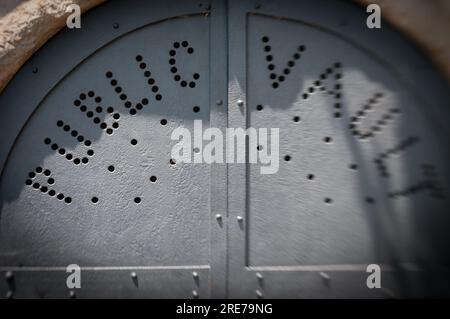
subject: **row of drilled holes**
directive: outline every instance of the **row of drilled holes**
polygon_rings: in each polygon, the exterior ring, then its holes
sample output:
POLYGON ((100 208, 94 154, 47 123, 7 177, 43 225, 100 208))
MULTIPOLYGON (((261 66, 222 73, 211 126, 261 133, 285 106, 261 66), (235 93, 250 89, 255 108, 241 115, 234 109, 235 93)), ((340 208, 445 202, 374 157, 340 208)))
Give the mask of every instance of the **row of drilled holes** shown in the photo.
POLYGON ((30 186, 35 189, 47 194, 51 197, 52 197, 56 196, 57 199, 62 201, 63 199, 66 204, 68 204, 72 203, 72 199, 71 197, 67 197, 62 193, 58 193, 54 190, 44 185, 42 185, 36 182, 33 183, 33 179, 39 174, 42 174, 49 179, 47 179, 47 183, 48 185, 52 185, 56 182, 55 181, 51 176, 51 171, 47 169, 44 170, 42 167, 37 167, 34 171, 30 172, 28 177, 30 178, 25 181, 26 185, 30 186))

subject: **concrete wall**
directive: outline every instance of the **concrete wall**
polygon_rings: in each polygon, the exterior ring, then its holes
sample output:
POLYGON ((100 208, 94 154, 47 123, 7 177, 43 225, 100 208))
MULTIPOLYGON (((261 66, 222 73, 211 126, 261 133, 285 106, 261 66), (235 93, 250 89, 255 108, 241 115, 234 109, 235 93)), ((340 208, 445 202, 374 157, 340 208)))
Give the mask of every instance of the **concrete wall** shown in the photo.
MULTIPOLYGON (((0 92, 28 58, 65 25, 67 14, 64 8, 73 3, 79 4, 83 13, 107 0, 1 0, 0 5, 0 92)), ((425 51, 450 81, 450 38, 447 32, 450 28, 450 2, 446 0, 434 0, 430 1, 416 0, 354 0, 363 5, 371 3, 378 3, 382 8, 382 16, 391 22, 424 49, 425 51)))

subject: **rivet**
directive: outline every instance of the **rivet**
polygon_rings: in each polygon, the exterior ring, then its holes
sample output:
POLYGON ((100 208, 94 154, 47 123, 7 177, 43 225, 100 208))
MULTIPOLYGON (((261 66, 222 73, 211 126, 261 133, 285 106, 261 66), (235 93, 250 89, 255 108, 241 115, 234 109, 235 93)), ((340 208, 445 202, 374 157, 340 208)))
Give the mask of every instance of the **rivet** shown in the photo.
POLYGON ((242 100, 238 100, 237 103, 238 106, 241 107, 245 104, 244 103, 242 100))
POLYGON ((6 293, 5 298, 8 299, 12 299, 13 297, 13 291, 10 290, 6 293))
POLYGON ((222 219, 222 215, 220 214, 216 214, 215 216, 216 220, 220 221, 222 219))
POLYGON ((390 289, 384 288, 382 288, 381 291, 384 296, 388 298, 395 298, 395 296, 394 291, 393 293, 390 289))
POLYGON ((257 4, 256 6, 255 4, 255 9, 260 9, 261 8, 261 4, 257 4))
POLYGON ((261 273, 257 272, 256 275, 256 276, 258 280, 262 280, 263 279, 263 275, 261 273))
POLYGON ((198 298, 199 296, 198 292, 195 290, 194 291, 193 289, 192 294, 194 298, 198 298))
POLYGON ((113 26, 114 29, 118 29, 119 28, 119 24, 118 23, 114 23, 113 26))
POLYGON ((261 299, 262 297, 263 299, 263 295, 261 291, 257 290, 255 291, 257 296, 257 297, 261 299))
POLYGON ((217 105, 222 105, 223 103, 224 102, 220 99, 216 100, 216 102, 217 105))
POLYGON ((243 217, 241 216, 237 216, 237 220, 238 222, 242 222, 243 221, 243 217))
POLYGON ((35 67, 32 69, 32 73, 36 74, 37 72, 38 74, 38 69, 39 68, 35 67))
POLYGON ((71 290, 69 293, 69 298, 71 299, 75 299, 76 298, 76 294, 75 291, 71 290))
POLYGON ((199 277, 198 273, 194 271, 192 274, 195 279, 197 279, 199 277))
POLYGON ((319 273, 322 278, 325 282, 329 282, 331 280, 330 276, 326 273, 325 272, 321 272, 319 273))
POLYGON ((132 278, 135 279, 137 278, 137 276, 136 272, 132 272, 131 275, 132 278))
POLYGON ((13 272, 11 271, 7 271, 5 274, 5 279, 8 281, 12 280, 14 276, 13 272))

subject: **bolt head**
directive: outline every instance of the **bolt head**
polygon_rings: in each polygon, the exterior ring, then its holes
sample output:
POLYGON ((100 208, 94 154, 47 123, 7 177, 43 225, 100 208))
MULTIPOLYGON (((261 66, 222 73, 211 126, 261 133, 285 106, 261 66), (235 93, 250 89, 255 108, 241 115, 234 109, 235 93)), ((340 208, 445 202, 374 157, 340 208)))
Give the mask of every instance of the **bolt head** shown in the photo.
POLYGON ((320 276, 321 276, 323 280, 327 282, 331 280, 330 276, 326 273, 324 272, 320 272, 320 276))
POLYGON ((5 274, 5 279, 7 280, 11 280, 14 276, 13 272, 11 271, 7 271, 5 274))

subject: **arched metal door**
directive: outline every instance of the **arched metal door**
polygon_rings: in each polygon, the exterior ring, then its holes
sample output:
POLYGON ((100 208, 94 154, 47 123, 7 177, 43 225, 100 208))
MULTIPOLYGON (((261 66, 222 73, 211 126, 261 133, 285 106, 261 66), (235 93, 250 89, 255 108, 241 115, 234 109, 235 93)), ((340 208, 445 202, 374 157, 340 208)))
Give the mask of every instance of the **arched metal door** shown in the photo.
POLYGON ((447 228, 449 224, 447 191, 449 185, 447 140, 448 89, 418 51, 386 25, 380 32, 365 28, 366 17, 361 8, 339 1, 215 1, 211 2, 185 1, 152 1, 112 1, 83 16, 83 29, 63 31, 28 61, 0 97, 2 140, 0 152, 1 168, 0 268, 13 273, 13 278, 0 282, 1 294, 18 297, 68 297, 65 266, 78 263, 82 268, 82 288, 76 291, 77 297, 374 297, 446 294, 445 285, 432 281, 423 267, 440 268, 440 276, 448 276, 447 228), (204 127, 280 127, 280 168, 277 174, 261 175, 257 164, 188 164, 171 161, 171 131, 180 126, 192 129, 194 120, 202 119, 204 127), (383 289, 367 289, 365 265, 379 263, 383 271, 383 289))

